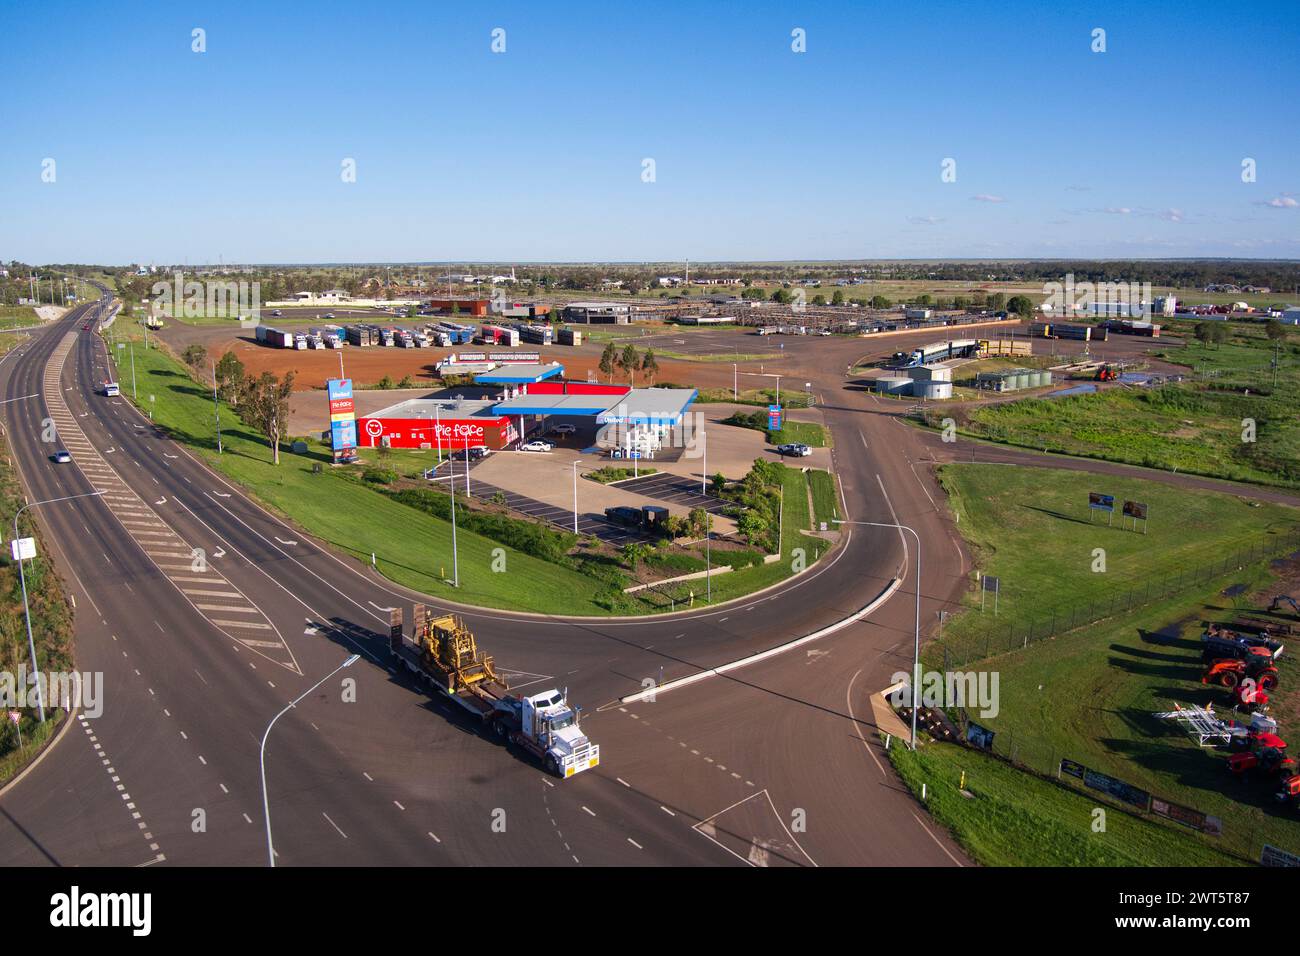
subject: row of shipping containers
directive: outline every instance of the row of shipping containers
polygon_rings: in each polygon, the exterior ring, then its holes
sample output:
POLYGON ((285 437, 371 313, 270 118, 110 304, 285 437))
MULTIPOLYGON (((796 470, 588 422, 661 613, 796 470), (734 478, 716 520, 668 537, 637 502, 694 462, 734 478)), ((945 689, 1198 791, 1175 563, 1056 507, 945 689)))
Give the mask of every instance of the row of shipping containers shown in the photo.
POLYGON ((1161 326, 1149 322, 1129 320, 1107 320, 1100 325, 1111 331, 1123 334, 1154 338, 1160 336, 1161 326))

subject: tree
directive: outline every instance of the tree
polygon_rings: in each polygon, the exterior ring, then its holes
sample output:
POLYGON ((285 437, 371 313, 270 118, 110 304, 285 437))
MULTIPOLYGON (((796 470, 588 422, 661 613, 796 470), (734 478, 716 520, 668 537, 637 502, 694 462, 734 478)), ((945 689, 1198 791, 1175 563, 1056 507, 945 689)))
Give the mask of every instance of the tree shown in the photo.
POLYGON ((844 304, 845 299, 843 291, 837 288, 832 295, 831 301, 831 305, 840 306, 844 304))
POLYGON ((295 373, 289 371, 282 380, 270 372, 264 372, 258 379, 251 380, 246 390, 241 417, 269 439, 273 453, 273 463, 278 465, 280 461, 280 442, 288 423, 289 407, 289 398, 292 392, 295 373))
POLYGON ((648 348, 641 360, 640 366, 641 370, 649 376, 652 383, 654 382, 659 370, 657 362, 652 349, 648 348))
POLYGON ((812 305, 820 307, 827 305, 824 294, 819 293, 814 295, 811 301, 812 305))
POLYGON ((789 304, 791 297, 790 293, 783 288, 780 288, 773 291, 770 299, 777 304, 789 304))
POLYGON ((611 340, 605 346, 598 366, 600 371, 607 376, 607 381, 612 381, 612 377, 618 357, 617 348, 611 340))
POLYGON ((998 292, 988 296, 987 301, 987 307, 993 312, 1002 311, 1006 306, 1007 302, 1007 298, 1004 293, 998 292))
POLYGON ((227 351, 216 364, 215 369, 219 397, 224 401, 233 406, 237 406, 244 391, 246 374, 244 365, 235 355, 232 351, 227 351))
POLYGON ((201 369, 205 362, 207 357, 207 352, 205 347, 196 343, 189 346, 182 352, 182 357, 186 364, 196 373, 201 369))
POLYGON ((720 496, 725 489, 727 484, 727 480, 721 472, 717 472, 712 476, 711 481, 715 495, 720 496))
POLYGON ((620 368, 624 371, 629 373, 629 379, 630 383, 634 383, 635 372, 639 366, 640 359, 637 351, 634 345, 627 343, 617 361, 620 368))
POLYGON ((887 310, 893 307, 892 300, 881 294, 876 294, 871 297, 869 305, 872 309, 881 310, 887 310))
POLYGON ((1274 320, 1269 321, 1265 327, 1265 333, 1268 339, 1275 342, 1280 342, 1286 340, 1287 336, 1287 331, 1280 321, 1274 320))
POLYGON ((646 544, 639 542, 629 542, 622 547, 621 554, 623 562, 634 572, 636 572, 639 561, 646 551, 646 544))
POLYGON ((754 509, 748 509, 741 514, 737 521, 737 528, 751 546, 755 544, 766 535, 769 529, 767 520, 754 509))
POLYGON ((688 513, 687 520, 691 536, 698 539, 706 536, 711 526, 711 519, 707 511, 702 508, 694 508, 688 513))
POLYGON ((1023 319, 1027 319, 1032 318, 1035 312, 1035 305, 1028 296, 1018 295, 1010 298, 1007 302, 1007 312, 1018 315, 1023 319))

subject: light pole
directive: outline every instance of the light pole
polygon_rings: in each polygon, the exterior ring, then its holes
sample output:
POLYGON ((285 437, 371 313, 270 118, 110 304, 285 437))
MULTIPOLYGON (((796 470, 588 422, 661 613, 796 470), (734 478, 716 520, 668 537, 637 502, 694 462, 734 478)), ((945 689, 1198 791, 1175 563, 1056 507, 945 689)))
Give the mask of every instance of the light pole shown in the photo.
POLYGON ((450 498, 450 509, 452 529, 453 559, 453 586, 458 588, 458 558, 455 507, 455 495, 454 484, 455 474, 454 461, 450 461, 449 466, 450 498))
POLYGON ((133 399, 138 400, 138 391, 136 381, 133 350, 133 342, 131 342, 129 351, 130 355, 132 375, 133 385, 133 399))
POLYGON ((577 470, 579 466, 585 464, 579 460, 574 460, 572 464, 573 484, 573 527, 575 535, 579 533, 578 524, 578 497, 577 470))
POLYGON ((440 403, 435 405, 435 428, 437 443, 438 467, 442 464, 441 436, 440 419, 440 403))
POLYGON ((213 388, 214 410, 214 416, 218 446, 218 453, 223 455, 223 447, 220 429, 220 414, 218 398, 218 390, 217 379, 215 369, 215 362, 214 360, 212 365, 213 373, 213 388))
POLYGON ((38 679, 39 669, 34 645, 26 587, 22 552, 18 544, 19 537, 18 520, 23 511, 33 507, 81 498, 100 496, 102 491, 91 492, 28 503, 18 509, 13 519, 14 537, 13 553, 19 564, 21 589, 23 598, 25 621, 32 667, 33 680, 36 681, 39 716, 40 723, 45 722, 44 700, 41 683, 38 679))
POLYGON ((280 717, 296 706, 299 702, 312 693, 327 680, 339 671, 354 664, 359 658, 360 654, 353 654, 332 671, 280 711, 269 723, 261 741, 260 756, 261 778, 264 802, 264 808, 269 864, 271 868, 275 868, 275 852, 273 848, 271 825, 269 817, 269 802, 266 778, 265 753, 266 745, 271 730, 280 717))
POLYGON ((914 656, 912 681, 911 736, 910 749, 916 750, 917 726, 917 710, 919 706, 921 676, 919 654, 920 603, 921 597, 921 542, 918 533, 911 527, 899 524, 834 519, 836 524, 849 524, 890 528, 909 532, 916 541, 916 574, 914 583, 915 603, 914 656))
POLYGON ((738 401, 738 364, 733 362, 733 401, 738 401))

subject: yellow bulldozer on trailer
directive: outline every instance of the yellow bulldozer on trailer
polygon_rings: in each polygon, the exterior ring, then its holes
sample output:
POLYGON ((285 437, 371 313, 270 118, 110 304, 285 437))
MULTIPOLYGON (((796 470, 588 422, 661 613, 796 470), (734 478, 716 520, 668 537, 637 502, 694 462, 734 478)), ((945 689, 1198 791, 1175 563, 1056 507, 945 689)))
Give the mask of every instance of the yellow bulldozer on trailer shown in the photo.
POLYGON ((414 605, 412 636, 404 635, 402 610, 396 607, 390 614, 390 652, 397 662, 487 725, 501 742, 520 747, 540 760, 549 772, 564 778, 599 765, 599 746, 590 741, 580 729, 581 710, 568 704, 567 692, 554 689, 525 696, 510 692, 506 681, 497 675, 492 656, 480 653, 474 635, 456 615, 430 616, 424 604, 414 605))

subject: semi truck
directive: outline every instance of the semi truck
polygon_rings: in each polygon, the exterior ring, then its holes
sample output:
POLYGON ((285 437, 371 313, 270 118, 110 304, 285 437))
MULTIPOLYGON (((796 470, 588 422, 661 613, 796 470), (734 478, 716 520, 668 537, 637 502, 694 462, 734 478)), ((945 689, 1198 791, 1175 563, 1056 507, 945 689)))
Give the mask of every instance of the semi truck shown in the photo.
POLYGON ((457 615, 430 616, 426 605, 414 605, 412 636, 404 633, 402 608, 390 610, 390 652, 395 662, 487 726, 498 740, 517 747, 539 760, 550 774, 566 778, 599 765, 599 746, 588 739, 580 729, 580 709, 569 705, 566 691, 551 689, 528 695, 511 693, 505 680, 496 673, 493 657, 479 653, 474 636, 457 615))

